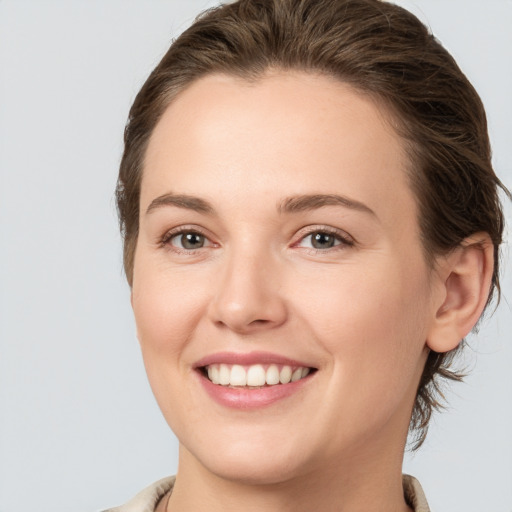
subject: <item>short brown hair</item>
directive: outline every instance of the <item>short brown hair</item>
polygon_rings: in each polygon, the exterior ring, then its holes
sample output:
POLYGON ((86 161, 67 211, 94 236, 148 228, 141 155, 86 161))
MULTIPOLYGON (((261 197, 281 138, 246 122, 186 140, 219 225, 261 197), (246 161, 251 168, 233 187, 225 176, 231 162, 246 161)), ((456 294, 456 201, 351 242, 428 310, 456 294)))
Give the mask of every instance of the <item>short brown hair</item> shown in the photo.
MULTIPOLYGON (((509 194, 493 171, 485 112, 479 96, 451 56, 420 21, 406 9, 378 0, 241 0, 206 11, 176 40, 142 87, 131 108, 124 138, 125 145, 117 187, 117 201, 124 246, 124 264, 128 282, 132 283, 134 258, 139 226, 139 200, 145 153, 150 136, 167 106, 178 93, 200 77, 213 73, 224 73, 255 81, 271 68, 321 73, 345 82, 385 103, 398 123, 397 129, 411 159, 410 182, 419 206, 419 223, 426 260, 432 265, 434 257, 454 249, 467 237, 478 232, 488 233, 494 245, 495 266, 488 303, 499 286, 499 249, 502 239, 504 220, 498 194, 499 187, 509 194)), ((440 407, 438 396, 442 395, 439 378, 461 380, 461 375, 449 367, 457 350, 445 354, 430 352, 418 390, 411 421, 416 447, 423 442, 433 409, 440 407)))

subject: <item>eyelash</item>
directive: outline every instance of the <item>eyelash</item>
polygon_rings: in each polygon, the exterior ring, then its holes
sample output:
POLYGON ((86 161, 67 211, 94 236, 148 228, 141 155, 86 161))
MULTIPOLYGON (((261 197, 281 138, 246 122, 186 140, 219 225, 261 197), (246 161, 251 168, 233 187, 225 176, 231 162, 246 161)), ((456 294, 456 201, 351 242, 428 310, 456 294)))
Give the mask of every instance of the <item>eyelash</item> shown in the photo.
MULTIPOLYGON (((172 230, 164 234, 159 242, 160 246, 181 254, 193 255, 202 249, 217 245, 211 242, 207 235, 199 229, 195 227, 183 226, 172 230), (202 237, 212 245, 196 249, 183 249, 172 245, 171 240, 183 234, 189 234, 198 235, 202 237)), ((312 226, 300 231, 298 241, 293 243, 291 247, 299 247, 299 244, 308 238, 316 234, 324 234, 334 237, 338 243, 331 247, 324 249, 320 249, 312 247, 303 247, 303 249, 311 253, 318 254, 323 254, 337 250, 342 250, 348 247, 354 247, 355 241, 344 232, 327 226, 312 226)))

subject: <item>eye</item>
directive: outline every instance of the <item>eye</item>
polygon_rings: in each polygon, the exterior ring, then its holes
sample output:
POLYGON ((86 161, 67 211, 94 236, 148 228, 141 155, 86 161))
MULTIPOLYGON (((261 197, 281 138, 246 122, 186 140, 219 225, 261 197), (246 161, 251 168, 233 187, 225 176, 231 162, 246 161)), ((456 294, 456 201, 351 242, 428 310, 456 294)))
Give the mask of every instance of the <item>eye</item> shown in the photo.
POLYGON ((194 251, 205 247, 209 247, 213 245, 205 235, 193 230, 182 230, 178 231, 173 231, 166 234, 163 238, 161 243, 165 246, 169 246, 180 251, 194 251))
POLYGON ((329 233, 321 232, 317 232, 311 234, 305 237, 310 239, 311 246, 316 249, 328 249, 340 244, 340 240, 337 240, 335 236, 329 233))
POLYGON ((171 244, 183 249, 190 250, 196 249, 204 247, 206 240, 204 236, 198 233, 190 232, 188 233, 183 233, 175 236, 171 238, 170 242, 171 244))
POLYGON ((348 246, 354 245, 353 241, 337 232, 335 232, 328 230, 322 230, 318 229, 307 234, 296 244, 299 247, 309 248, 317 250, 328 250, 341 245, 348 246))

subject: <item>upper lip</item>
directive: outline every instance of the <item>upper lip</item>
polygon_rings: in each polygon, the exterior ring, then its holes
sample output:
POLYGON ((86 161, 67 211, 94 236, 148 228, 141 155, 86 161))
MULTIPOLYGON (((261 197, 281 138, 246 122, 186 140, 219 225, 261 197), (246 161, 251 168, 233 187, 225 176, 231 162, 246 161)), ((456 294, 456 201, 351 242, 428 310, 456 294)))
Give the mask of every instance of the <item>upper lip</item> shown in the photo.
POLYGON ((309 364, 276 354, 268 352, 255 351, 247 353, 225 352, 219 352, 203 357, 194 364, 194 367, 199 368, 215 364, 236 364, 246 366, 257 364, 268 364, 285 365, 297 367, 313 368, 309 364))

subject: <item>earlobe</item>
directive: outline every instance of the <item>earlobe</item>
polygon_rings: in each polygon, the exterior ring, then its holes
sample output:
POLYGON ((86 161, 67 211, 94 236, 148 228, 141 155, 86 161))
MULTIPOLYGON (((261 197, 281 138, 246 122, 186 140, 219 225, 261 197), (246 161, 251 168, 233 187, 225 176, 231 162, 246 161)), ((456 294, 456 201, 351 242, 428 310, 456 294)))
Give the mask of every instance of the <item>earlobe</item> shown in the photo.
POLYGON ((454 349, 471 330, 479 319, 486 305, 491 285, 494 265, 494 247, 488 233, 478 233, 464 240, 459 247, 441 260, 438 274, 442 291, 442 302, 436 309, 432 325, 427 338, 427 344, 430 349, 436 352, 443 353, 454 349))

